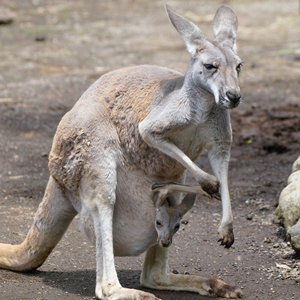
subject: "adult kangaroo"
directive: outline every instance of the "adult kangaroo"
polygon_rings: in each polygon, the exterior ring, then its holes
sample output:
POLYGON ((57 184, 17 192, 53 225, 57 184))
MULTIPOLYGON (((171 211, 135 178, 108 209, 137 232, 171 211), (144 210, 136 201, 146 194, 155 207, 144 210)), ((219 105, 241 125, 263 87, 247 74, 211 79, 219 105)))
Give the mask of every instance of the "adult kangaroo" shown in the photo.
MULTIPOLYGON (((106 300, 152 300, 157 299, 154 295, 136 290, 124 288, 120 285, 115 268, 114 256, 125 256, 138 255, 147 251, 141 277, 141 285, 156 289, 181 290, 198 292, 202 295, 221 296, 229 298, 237 298, 242 296, 241 290, 216 279, 168 273, 168 248, 158 246, 154 222, 155 209, 151 187, 155 183, 175 182, 184 184, 186 170, 190 171, 198 183, 202 194, 216 196, 220 187, 223 215, 219 231, 220 242, 228 248, 234 242, 231 207, 228 189, 227 176, 232 136, 228 109, 236 107, 241 100, 238 76, 242 62, 236 53, 237 17, 229 7, 222 6, 217 10, 213 23, 214 40, 209 40, 197 26, 174 12, 166 6, 167 13, 172 23, 186 44, 191 59, 185 75, 166 68, 145 65, 117 70, 104 75, 89 88, 70 111, 62 118, 55 135, 49 159, 50 177, 43 200, 38 209, 32 226, 24 242, 19 245, 0 244, 0 267, 17 271, 28 271, 39 267, 57 244, 76 214, 80 215, 81 229, 97 247, 97 258, 96 297, 106 300), (207 149, 210 162, 216 177, 201 170, 194 162, 203 150, 207 149)), ((179 205, 181 197, 177 192, 176 200, 179 205)))

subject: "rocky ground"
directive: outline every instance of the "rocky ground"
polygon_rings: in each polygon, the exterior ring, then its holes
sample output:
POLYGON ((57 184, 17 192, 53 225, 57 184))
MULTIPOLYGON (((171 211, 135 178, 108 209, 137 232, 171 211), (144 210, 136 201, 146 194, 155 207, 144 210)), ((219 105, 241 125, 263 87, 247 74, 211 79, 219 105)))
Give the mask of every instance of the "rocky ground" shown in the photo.
MULTIPOLYGON (((274 223, 272 217, 280 192, 285 185, 293 163, 300 153, 298 143, 300 136, 300 28, 299 5, 298 0, 282 1, 268 0, 258 1, 198 1, 166 1, 173 9, 197 24, 208 36, 212 37, 211 25, 214 13, 221 4, 229 5, 239 17, 238 45, 239 54, 244 62, 241 78, 243 103, 231 112, 234 137, 229 181, 234 215, 235 245, 228 250, 217 244, 217 230, 221 217, 221 202, 199 198, 194 207, 185 217, 184 223, 174 240, 170 255, 170 268, 174 272, 220 278, 243 289, 245 299, 283 300, 298 299, 300 287, 300 260, 294 254, 280 224, 274 223)), ((185 73, 189 58, 181 39, 169 23, 163 8, 164 1, 122 0, 116 1, 2 0, 0 6, 0 221, 0 242, 20 243, 24 238, 31 223, 35 211, 42 198, 48 178, 47 159, 53 136, 59 121, 91 83, 107 71, 131 65, 152 64, 165 66, 185 73)), ((95 249, 79 231, 75 220, 66 234, 44 265, 34 272, 27 274, 0 270, 0 299, 93 299, 95 286, 95 249)), ((116 264, 121 282, 124 286, 147 290, 139 285, 139 278, 143 256, 134 258, 116 258, 116 264)), ((207 299, 196 294, 175 292, 151 291, 164 300, 173 299, 207 299)), ((205 170, 210 171, 205 154, 199 158, 198 163, 205 170)))

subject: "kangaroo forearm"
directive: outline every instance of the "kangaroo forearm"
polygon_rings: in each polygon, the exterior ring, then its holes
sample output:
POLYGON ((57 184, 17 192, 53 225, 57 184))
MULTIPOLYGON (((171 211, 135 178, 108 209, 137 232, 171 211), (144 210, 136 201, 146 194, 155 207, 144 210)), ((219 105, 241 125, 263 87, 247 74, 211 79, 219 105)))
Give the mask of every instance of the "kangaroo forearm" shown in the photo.
POLYGON ((171 141, 167 139, 158 138, 153 134, 147 133, 143 135, 144 140, 151 146, 159 150, 165 154, 173 158, 180 163, 188 170, 190 171, 197 181, 201 181, 202 177, 205 181, 209 176, 209 174, 208 174, 199 168, 188 156, 182 151, 171 141))

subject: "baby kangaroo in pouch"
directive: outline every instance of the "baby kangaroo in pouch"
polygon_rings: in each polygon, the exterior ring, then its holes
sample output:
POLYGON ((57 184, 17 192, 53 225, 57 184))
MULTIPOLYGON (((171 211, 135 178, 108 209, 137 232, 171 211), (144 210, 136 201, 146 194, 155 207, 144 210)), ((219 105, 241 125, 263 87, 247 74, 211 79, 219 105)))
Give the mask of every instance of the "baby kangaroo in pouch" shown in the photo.
POLYGON ((96 297, 103 300, 159 300, 152 293, 121 287, 115 267, 114 256, 134 256, 146 252, 141 277, 141 285, 154 289, 197 292, 203 295, 236 298, 242 297, 241 290, 218 279, 168 273, 168 248, 182 216, 193 205, 196 193, 208 197, 222 198, 222 219, 218 230, 220 243, 228 248, 234 243, 232 212, 228 188, 228 169, 232 136, 229 111, 240 103, 241 97, 238 77, 242 63, 236 52, 236 34, 238 22, 235 12, 223 5, 217 10, 213 22, 214 39, 210 41, 196 25, 174 12, 166 5, 167 15, 184 42, 191 57, 186 73, 182 74, 167 68, 145 65, 116 70, 102 76, 86 91, 74 106, 62 119, 55 134, 49 158, 50 178, 42 201, 38 208, 32 225, 25 239, 20 245, 0 244, 0 268, 18 271, 30 271, 41 266, 63 235, 74 217, 78 214, 81 229, 96 247, 96 297), (205 148, 215 176, 202 171, 194 162, 205 148), (198 184, 193 187, 184 185, 187 169, 198 184), (155 218, 159 221, 162 215, 162 219, 171 218, 165 230, 152 222, 155 218), (188 194, 182 201, 182 193, 188 194))
POLYGON ((155 193, 155 189, 162 185, 153 185, 152 189, 154 192, 154 202, 156 209, 154 223, 155 227, 158 237, 157 242, 159 246, 164 247, 169 247, 172 243, 172 239, 174 234, 180 229, 180 225, 182 217, 191 209, 194 204, 196 198, 196 194, 187 194, 183 199, 179 205, 176 205, 176 200, 173 194, 168 194, 167 197, 163 197, 159 191, 155 193), (161 205, 162 199, 165 199, 161 205))

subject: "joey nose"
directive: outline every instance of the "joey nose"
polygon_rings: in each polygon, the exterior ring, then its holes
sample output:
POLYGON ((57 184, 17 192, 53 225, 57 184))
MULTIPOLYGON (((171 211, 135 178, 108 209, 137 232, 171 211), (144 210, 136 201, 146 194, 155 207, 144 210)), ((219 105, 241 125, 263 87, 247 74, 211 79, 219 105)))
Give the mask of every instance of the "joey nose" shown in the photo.
POLYGON ((162 247, 166 247, 170 246, 171 243, 170 240, 162 240, 161 243, 162 247))
POLYGON ((241 95, 237 93, 233 92, 226 92, 226 94, 228 98, 232 103, 237 104, 240 100, 241 99, 241 95))

